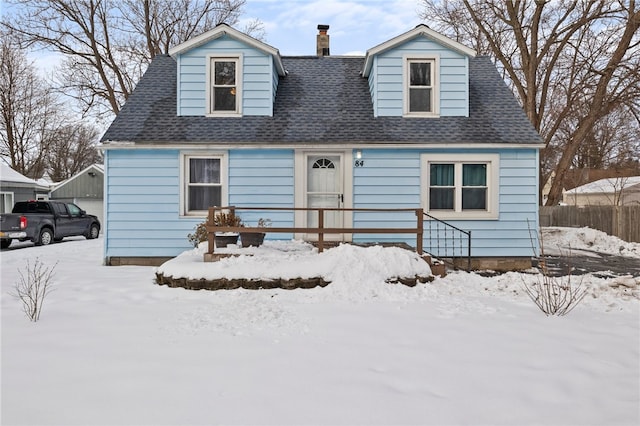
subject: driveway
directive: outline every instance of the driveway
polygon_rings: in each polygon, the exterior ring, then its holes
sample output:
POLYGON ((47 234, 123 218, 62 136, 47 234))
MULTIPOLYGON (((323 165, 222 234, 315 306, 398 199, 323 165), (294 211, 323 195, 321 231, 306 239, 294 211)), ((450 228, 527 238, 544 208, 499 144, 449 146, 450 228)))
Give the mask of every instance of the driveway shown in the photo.
POLYGON ((544 257, 551 275, 556 276, 567 275, 570 270, 573 275, 582 275, 588 273, 592 273, 597 276, 610 277, 629 275, 636 277, 640 277, 640 258, 618 256, 590 250, 583 249, 581 250, 573 250, 570 255, 565 256, 557 255, 548 255, 544 257))

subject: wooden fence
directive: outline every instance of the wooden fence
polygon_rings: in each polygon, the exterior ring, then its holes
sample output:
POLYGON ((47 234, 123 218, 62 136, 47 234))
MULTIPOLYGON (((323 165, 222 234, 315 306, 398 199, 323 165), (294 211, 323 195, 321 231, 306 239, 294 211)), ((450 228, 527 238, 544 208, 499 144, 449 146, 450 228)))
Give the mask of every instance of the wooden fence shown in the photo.
POLYGON ((578 206, 542 206, 540 209, 540 226, 547 226, 576 227, 587 227, 599 230, 629 242, 640 242, 640 206, 586 206, 582 207, 578 206))

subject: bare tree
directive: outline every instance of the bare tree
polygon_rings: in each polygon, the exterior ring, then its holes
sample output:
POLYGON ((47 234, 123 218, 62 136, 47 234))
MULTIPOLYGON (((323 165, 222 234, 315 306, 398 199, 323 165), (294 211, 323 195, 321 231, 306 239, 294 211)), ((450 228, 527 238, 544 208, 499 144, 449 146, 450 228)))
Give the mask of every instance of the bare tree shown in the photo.
POLYGON ((206 1, 182 0, 12 0, 21 6, 16 14, 5 16, 4 25, 19 33, 25 44, 42 46, 65 55, 66 59, 63 65, 62 80, 68 94, 73 94, 83 104, 83 111, 101 117, 117 114, 151 59, 158 54, 168 52, 169 47, 207 30, 222 22, 236 24, 246 0, 210 0, 206 1))
POLYGON ((79 123, 63 125, 55 134, 52 138, 52 144, 49 151, 48 162, 49 178, 56 183, 70 178, 92 164, 98 164, 102 163, 102 158, 97 148, 100 133, 99 129, 91 125, 79 123))
POLYGON ((13 169, 29 177, 36 179, 42 177, 46 169, 46 159, 51 142, 50 136, 59 124, 58 109, 59 107, 51 89, 39 77, 34 66, 28 62, 24 53, 20 50, 9 32, 4 32, 0 44, 0 154, 8 158, 13 169))
POLYGON ((452 0, 446 1, 424 0, 424 9, 420 16, 429 21, 429 25, 457 40, 472 45, 479 53, 491 55, 511 84, 532 124, 542 135, 546 145, 541 157, 541 184, 554 171, 555 178, 546 204, 553 205, 560 200, 564 177, 580 147, 588 141, 598 123, 622 105, 637 107, 637 100, 640 95, 640 58, 638 30, 640 26, 640 10, 635 1, 573 0, 546 1, 540 0, 507 1, 499 0, 452 0))
MULTIPOLYGON (((622 168, 629 167, 634 158, 638 159, 640 151, 640 127, 627 105, 621 104, 610 113, 596 122, 592 130, 579 147, 572 161, 572 168, 581 169, 593 169, 622 168)), ((571 129, 558 128, 559 135, 558 139, 567 139, 571 133, 571 129)))
POLYGON ((123 17, 123 24, 120 29, 131 35, 132 53, 143 54, 148 61, 158 54, 167 54, 171 46, 178 44, 223 22, 231 25, 237 22, 246 0, 207 1, 203 2, 184 0, 123 0, 117 7, 123 17), (140 46, 134 47, 137 42, 140 46))

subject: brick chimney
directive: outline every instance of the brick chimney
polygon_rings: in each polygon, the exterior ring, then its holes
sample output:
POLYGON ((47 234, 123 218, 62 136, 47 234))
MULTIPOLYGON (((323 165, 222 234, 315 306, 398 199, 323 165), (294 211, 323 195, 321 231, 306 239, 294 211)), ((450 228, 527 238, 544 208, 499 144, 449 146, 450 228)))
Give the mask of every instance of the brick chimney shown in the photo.
POLYGON ((329 28, 329 25, 318 25, 319 34, 317 36, 317 56, 330 56, 329 41, 329 36, 327 32, 329 28))

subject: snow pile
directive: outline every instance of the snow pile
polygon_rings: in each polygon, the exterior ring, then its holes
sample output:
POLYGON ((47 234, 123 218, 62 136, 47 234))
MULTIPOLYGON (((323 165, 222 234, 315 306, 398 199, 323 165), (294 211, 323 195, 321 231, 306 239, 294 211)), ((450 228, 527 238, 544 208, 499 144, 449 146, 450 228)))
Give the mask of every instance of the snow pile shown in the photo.
MULTIPOLYGON (((166 276, 210 280, 222 278, 233 279, 242 278, 259 280, 305 278, 321 277, 331 282, 327 287, 303 290, 304 295, 295 296, 311 302, 345 300, 356 303, 378 298, 384 300, 410 302, 421 300, 437 300, 451 306, 449 298, 466 296, 483 297, 489 296, 516 302, 530 303, 523 287, 543 280, 543 276, 535 269, 523 273, 512 272, 492 277, 485 277, 478 273, 452 272, 443 279, 438 277, 433 283, 411 288, 386 283, 390 279, 401 277, 429 276, 431 272, 428 264, 414 252, 395 247, 361 247, 348 244, 343 244, 320 253, 310 244, 300 241, 268 241, 261 247, 239 248, 235 246, 217 250, 218 253, 232 253, 238 255, 215 262, 204 262, 203 257, 206 250, 206 243, 186 252, 158 267, 155 271, 166 276)), ((578 276, 555 278, 564 284, 581 285, 586 291, 588 296, 583 303, 597 310, 629 310, 640 298, 640 280, 631 276, 612 278, 603 278, 590 273, 578 276)), ((617 239, 611 237, 603 238, 598 231, 584 229, 574 235, 570 227, 550 234, 567 235, 569 240, 560 238, 556 240, 569 241, 570 246, 586 244, 578 237, 583 234, 599 236, 599 248, 614 247, 617 239)), ((470 306, 465 298, 455 302, 455 309, 484 311, 485 307, 477 304, 470 306)))
POLYGON ((616 237, 607 234, 601 231, 585 227, 580 228, 558 227, 547 227, 542 229, 542 238, 544 246, 545 254, 561 254, 566 255, 575 250, 584 250, 628 257, 640 258, 640 243, 627 242, 616 237))
POLYGON ((160 266, 156 271, 166 276, 211 280, 221 278, 235 279, 240 278, 259 280, 305 278, 321 277, 338 285, 347 285, 361 282, 364 276, 367 282, 383 282, 391 278, 400 277, 431 276, 431 271, 427 263, 414 252, 395 247, 360 247, 344 243, 320 253, 311 244, 300 241, 267 241, 261 247, 239 248, 233 246, 223 249, 218 249, 216 253, 236 254, 237 256, 228 257, 216 262, 203 262, 207 244, 203 243, 197 248, 185 252, 160 266))
MULTIPOLYGON (((543 282, 544 278, 541 274, 532 272, 528 273, 510 272, 492 277, 484 277, 475 273, 469 274, 462 272, 452 272, 444 278, 436 279, 432 285, 447 288, 451 296, 458 297, 465 295, 470 295, 496 297, 520 303, 532 303, 525 292, 525 286, 543 282)), ((585 275, 557 277, 551 278, 563 285, 570 285, 575 288, 579 286, 586 291, 586 296, 580 304, 597 311, 633 311, 640 300, 640 277, 624 276, 612 278, 605 278, 590 274, 585 275)))

